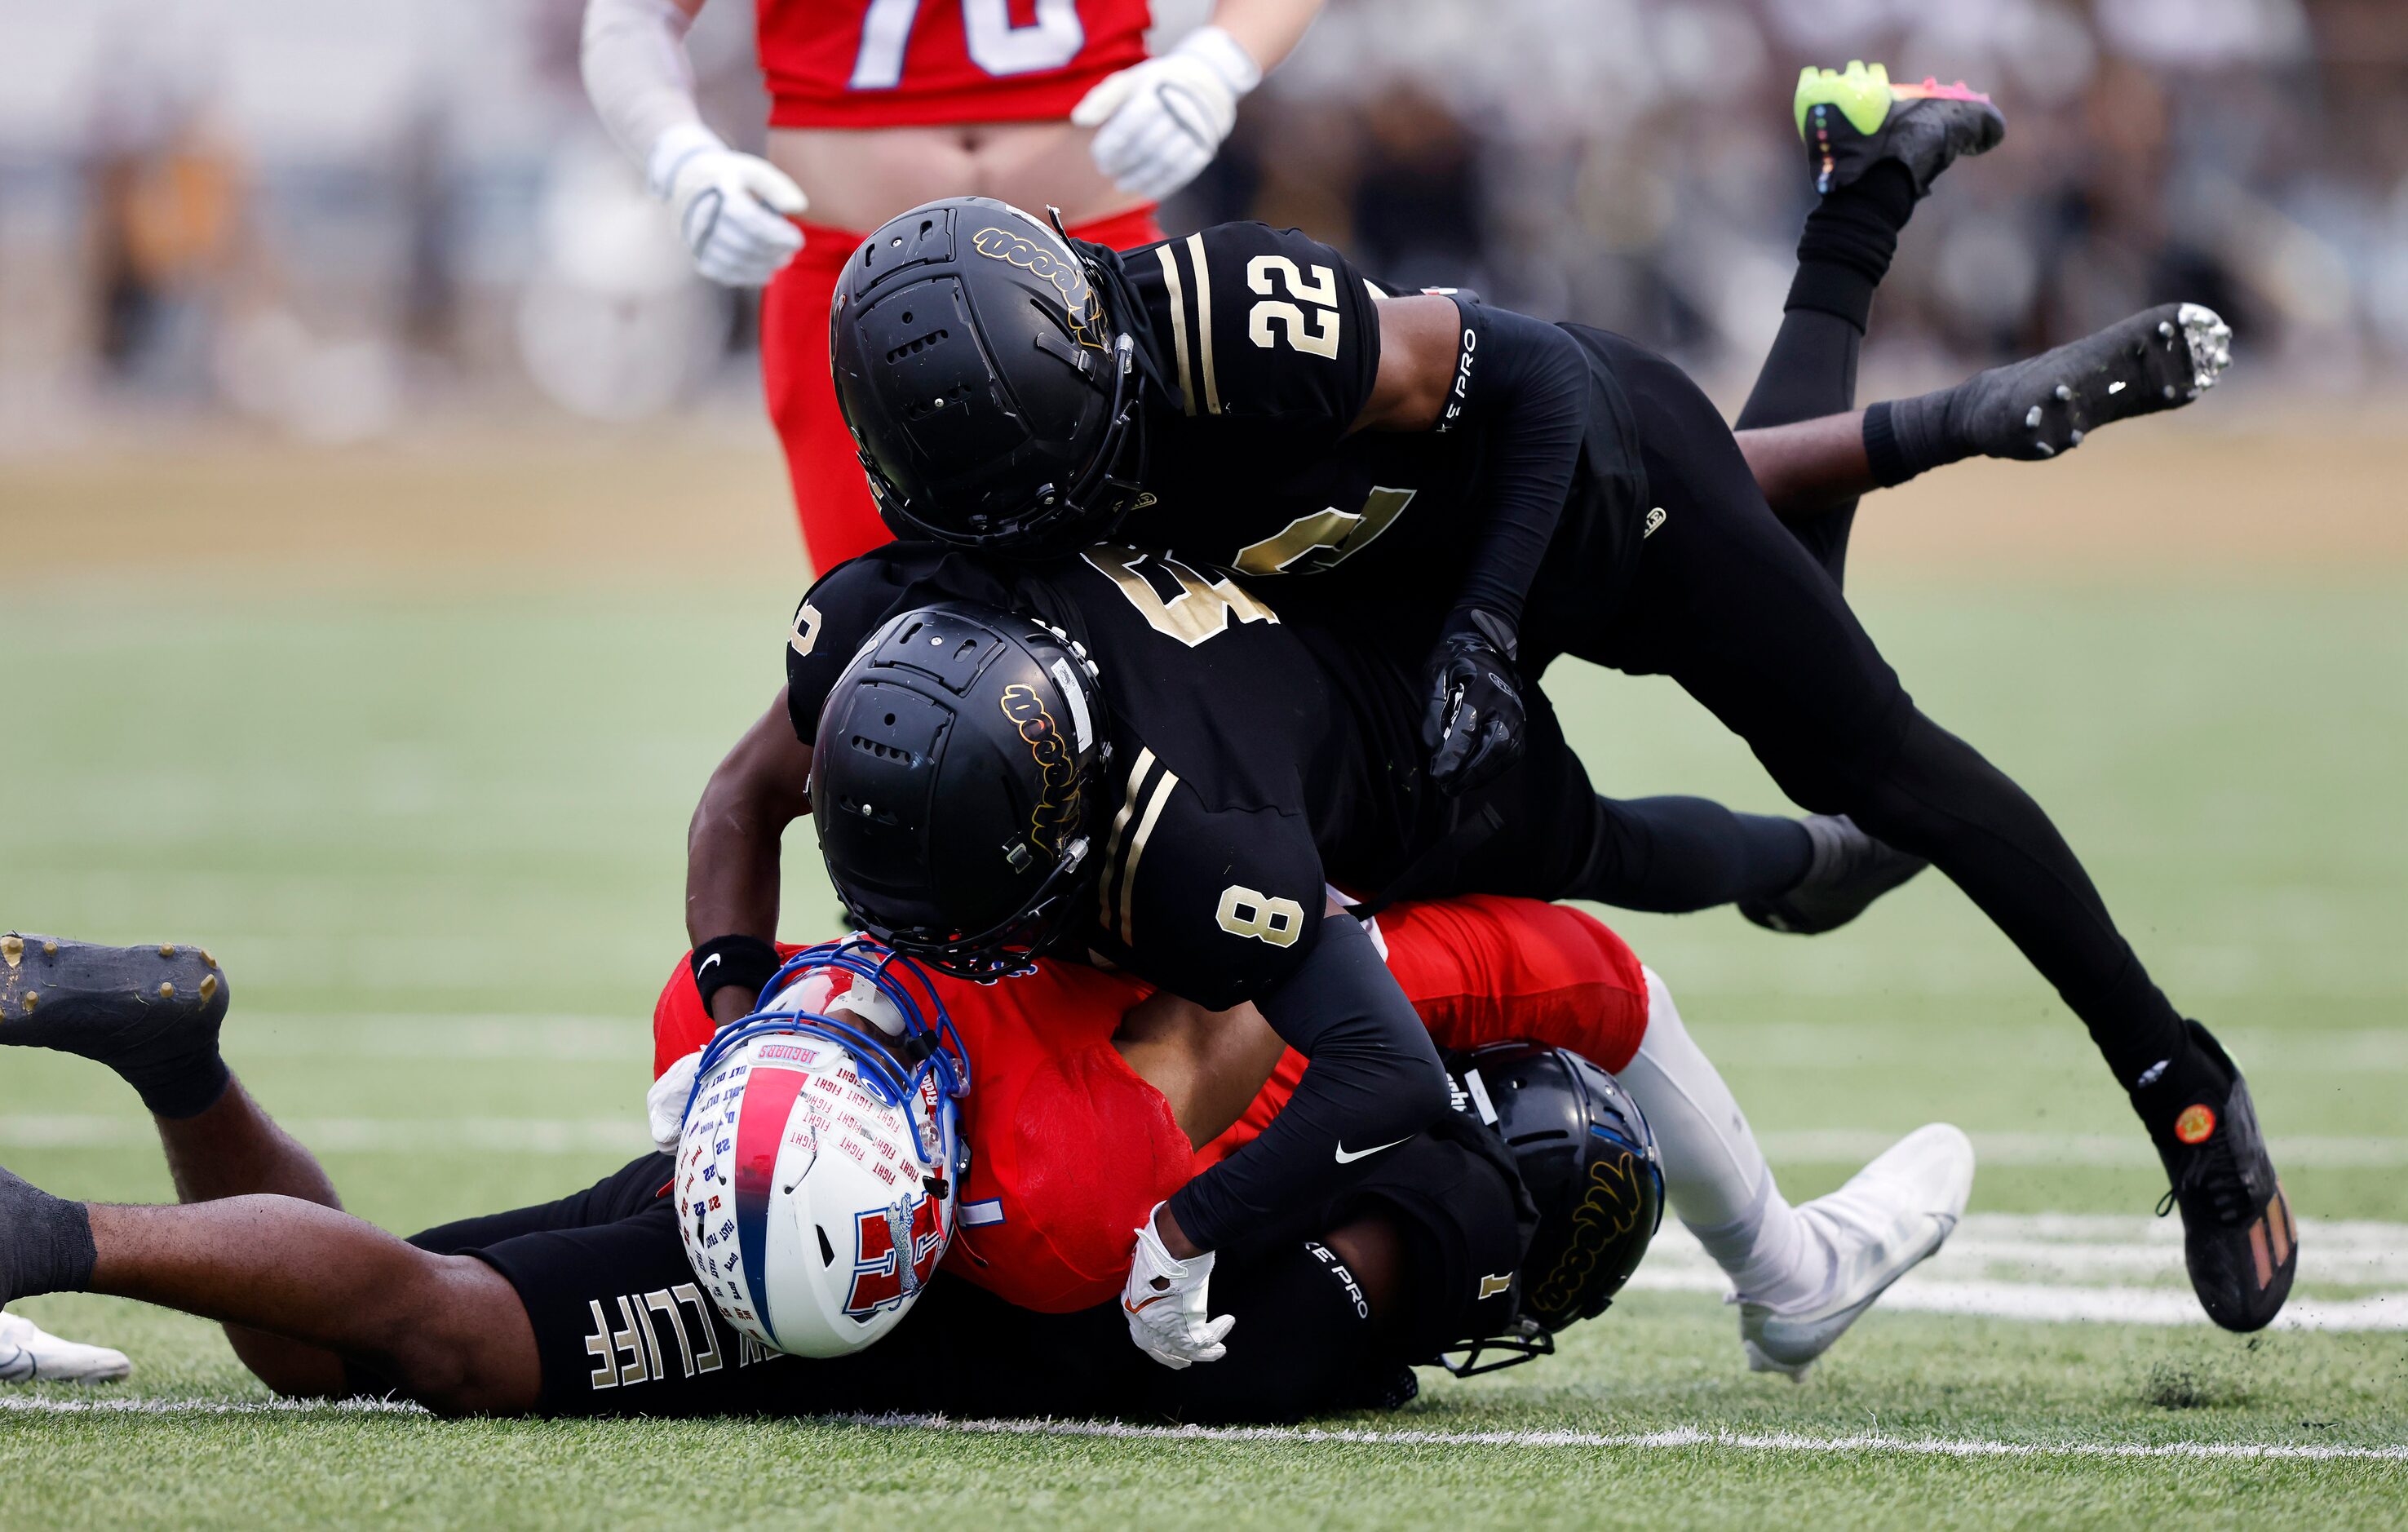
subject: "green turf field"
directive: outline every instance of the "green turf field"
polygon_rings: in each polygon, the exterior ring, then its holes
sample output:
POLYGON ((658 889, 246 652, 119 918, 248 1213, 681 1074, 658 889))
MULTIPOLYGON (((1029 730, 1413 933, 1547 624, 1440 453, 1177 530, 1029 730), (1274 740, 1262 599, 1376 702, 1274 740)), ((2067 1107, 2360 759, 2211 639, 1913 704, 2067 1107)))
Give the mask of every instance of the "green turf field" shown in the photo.
MULTIPOLYGON (((1828 1189, 1886 1136, 1942 1117, 1972 1131, 1986 1156, 1960 1243, 1912 1281, 1921 1311, 1874 1311, 1803 1387, 1743 1371, 1731 1318, 1671 1241, 1632 1294, 1551 1362, 1461 1385, 1432 1372, 1413 1410, 1326 1425, 1385 1433, 1571 1433, 1627 1439, 1146 1440, 846 1425, 445 1424, 411 1414, 69 1411, 73 1402, 264 1400, 208 1326, 107 1299, 33 1299, 25 1313, 135 1355, 136 1379, 110 1391, 0 1391, 1 1525, 892 1524, 906 1513, 1063 1525, 1931 1525, 2381 1526, 2408 1519, 2408 1027, 2407 582, 2383 570, 2360 577, 2061 584, 1890 576, 1863 597, 1872 625, 1929 711, 1982 745, 2051 807, 2176 999, 2218 1026, 2248 1068, 2306 1233, 2299 1298, 2364 1326, 2238 1339, 2200 1326, 2004 1318, 2016 1306, 2156 1313, 2183 1292, 2149 1209, 2163 1182, 2078 1026, 1951 887, 1926 879, 1846 932, 1808 943, 1755 931, 1731 915, 1620 921, 1750 1109, 1793 1198, 1828 1189), (2100 1456, 2102 1446, 2186 1443, 2396 1451, 2392 1457, 2100 1456)), ((399 1229, 561 1193, 639 1147, 650 999, 679 952, 682 826, 703 775, 774 687, 791 592, 777 584, 661 591, 465 581, 441 597, 379 585, 92 577, 11 588, 0 620, 9 704, 0 732, 0 926, 209 944, 233 977, 228 1055, 266 1105, 319 1146, 354 1210, 399 1229)), ((130 1093, 92 1066, 0 1052, 0 1163, 66 1196, 150 1199, 168 1189, 130 1093)), ((1699 791, 1770 809, 1777 798, 1743 752, 1667 684, 1559 673, 1552 687, 1607 791, 1699 791)), ((788 936, 828 931, 834 909, 805 842, 789 881, 788 936)))

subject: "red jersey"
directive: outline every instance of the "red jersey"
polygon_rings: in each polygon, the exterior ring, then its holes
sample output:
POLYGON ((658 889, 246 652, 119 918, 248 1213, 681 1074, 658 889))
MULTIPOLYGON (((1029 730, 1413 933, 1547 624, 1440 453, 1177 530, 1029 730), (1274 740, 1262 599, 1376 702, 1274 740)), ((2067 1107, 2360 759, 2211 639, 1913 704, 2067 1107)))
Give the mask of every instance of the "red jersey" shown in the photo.
MULTIPOLYGON (((1032 974, 989 985, 930 976, 969 1058, 972 1086, 961 1108, 970 1155, 945 1267, 1025 1309, 1064 1313, 1114 1299, 1125 1279, 1136 1231, 1151 1210, 1202 1168, 1250 1140, 1291 1095, 1304 1061, 1291 1050, 1237 1125, 1195 1154, 1164 1096, 1134 1073, 1110 1041, 1125 1012, 1152 992, 1129 977, 1048 960, 1032 974)), ((1378 919, 1391 967, 1441 1049, 1525 1037, 1577 1052, 1612 1071, 1626 1067, 1644 1033, 1648 1002, 1639 960, 1616 934, 1581 910, 1523 899, 1477 896, 1395 908, 1378 919)), ((681 963, 655 1008, 655 1074, 707 1043, 713 1029, 686 966, 681 963)))
POLYGON ((771 126, 859 128, 1067 118, 1077 102, 1104 77, 1145 59, 1144 34, 1151 21, 1149 0, 757 0, 757 53, 772 100, 771 126))

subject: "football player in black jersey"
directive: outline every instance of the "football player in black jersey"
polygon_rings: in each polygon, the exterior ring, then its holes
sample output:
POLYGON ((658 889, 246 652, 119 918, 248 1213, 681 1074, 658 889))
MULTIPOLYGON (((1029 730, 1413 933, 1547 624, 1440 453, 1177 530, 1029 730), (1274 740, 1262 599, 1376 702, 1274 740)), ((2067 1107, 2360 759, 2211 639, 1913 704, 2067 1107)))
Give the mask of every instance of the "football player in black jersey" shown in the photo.
MULTIPOLYGON (((1677 367, 1623 338, 1580 326, 1552 326, 1452 294, 1386 297, 1335 251, 1295 232, 1232 224, 1123 255, 1071 244, 1032 217, 982 199, 955 199, 906 213, 866 240, 838 288, 831 321, 838 395, 883 513, 901 534, 1024 554, 1114 534, 1254 575, 1308 575, 1281 604, 1378 630, 1422 661, 1420 741, 1430 782, 1457 795, 1495 782, 1526 747, 1525 680, 1565 652, 1634 673, 1669 673, 1746 741, 1792 799, 1943 868, 2080 1014, 2160 1153, 2183 1215, 2194 1289, 2217 1323, 2244 1331, 2269 1324, 2287 1293, 2297 1251, 2266 1232, 2287 1217, 2241 1073, 2205 1028, 2176 1012, 2116 928, 2086 873, 2037 803, 1983 756, 1922 715, 1841 595, 1847 507, 1785 532, 1725 422, 1677 367)), ((1790 416, 1802 398, 1851 391, 1855 340, 1906 216, 1952 158, 1997 143, 2003 122, 1986 100, 1955 86, 1896 87, 1863 71, 1801 80, 1798 110, 1825 198, 1807 222, 1781 348, 1827 352, 1836 326, 1850 377, 1751 401, 1757 423, 1790 416)), ((2024 415, 1977 408, 1971 394, 1880 408, 1851 421, 1870 484, 1976 451, 2028 456, 2052 414, 2094 422, 2171 404, 2203 385, 2213 337, 2184 317, 2141 357, 2143 369, 2061 385, 2024 415)))

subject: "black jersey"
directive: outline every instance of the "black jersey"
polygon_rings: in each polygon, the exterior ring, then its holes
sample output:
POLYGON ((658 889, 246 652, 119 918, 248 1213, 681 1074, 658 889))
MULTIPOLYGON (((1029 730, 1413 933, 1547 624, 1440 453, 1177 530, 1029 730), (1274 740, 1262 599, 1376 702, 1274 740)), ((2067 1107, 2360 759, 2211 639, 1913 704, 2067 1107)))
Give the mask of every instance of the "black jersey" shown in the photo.
POLYGON ((813 740, 826 693, 861 646, 892 615, 939 600, 969 600, 1035 615, 1072 634, 1096 656, 1111 721, 1113 794, 1096 850, 1102 870, 1085 943, 1101 956, 1180 995, 1218 1009, 1274 988, 1304 955, 1320 923, 1325 883, 1374 898, 1474 891, 1555 898, 1576 885, 1594 835, 1594 795, 1541 694, 1532 691, 1528 746, 1522 763, 1479 794, 1449 800, 1422 777, 1414 663, 1376 622, 1336 619, 1306 603, 1290 619, 1226 570, 1117 543, 1043 562, 1006 561, 914 544, 893 544, 838 566, 811 588, 799 608, 786 653, 791 719, 800 739, 813 740))
POLYGON ((814 739, 824 695, 860 645, 893 614, 941 600, 970 600, 1036 616, 1068 632, 1096 656, 1110 719, 1114 799, 1094 834, 1101 872, 1086 941, 1098 954, 1186 997, 1221 1009, 1276 987, 1312 945, 1332 866, 1360 860, 1357 846, 1397 837, 1397 801, 1350 697, 1402 698, 1400 680, 1334 666, 1379 664, 1340 645, 1326 656, 1226 572, 1112 543, 1064 558, 1023 565, 912 545, 893 545, 841 566, 814 586, 800 607, 787 654, 790 712, 799 738, 814 739))
MULTIPOLYGON (((1377 302, 1393 291, 1366 278, 1339 251, 1295 230, 1232 222, 1122 254, 1118 263, 1144 308, 1143 327, 1177 385, 1177 398, 1146 390, 1144 487, 1149 496, 1123 525, 1122 537, 1255 578, 1346 573, 1307 597, 1375 598, 1418 663, 1428 625, 1454 602, 1484 519, 1478 496, 1485 434, 1480 427, 1410 433, 1350 431, 1370 398, 1381 353, 1377 302)), ((1634 430, 1609 370, 1593 366, 1588 428, 1559 542, 1612 540, 1612 549, 1579 548, 1577 561, 1588 568, 1619 566, 1639 518, 1634 430)))

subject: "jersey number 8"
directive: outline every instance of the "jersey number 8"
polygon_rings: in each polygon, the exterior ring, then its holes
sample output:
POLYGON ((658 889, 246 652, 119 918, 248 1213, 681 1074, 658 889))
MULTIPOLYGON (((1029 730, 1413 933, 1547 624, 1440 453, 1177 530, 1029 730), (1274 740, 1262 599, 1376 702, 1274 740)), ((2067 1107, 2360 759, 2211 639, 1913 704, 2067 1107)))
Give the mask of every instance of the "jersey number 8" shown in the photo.
POLYGON ((1276 276, 1293 302, 1268 296, 1253 305, 1249 314, 1248 336, 1257 348, 1273 349, 1280 339, 1271 329, 1275 319, 1284 326, 1286 343, 1292 350, 1334 360, 1338 357, 1340 327, 1336 273, 1330 266, 1313 265, 1310 282, 1294 259, 1279 255, 1258 255, 1248 261, 1246 284, 1254 294, 1273 294, 1276 276))
POLYGON ((1241 885, 1231 885, 1221 895, 1216 918, 1221 928, 1231 935, 1261 940, 1278 947, 1293 946, 1300 933, 1305 911, 1297 901, 1268 895, 1241 885))

